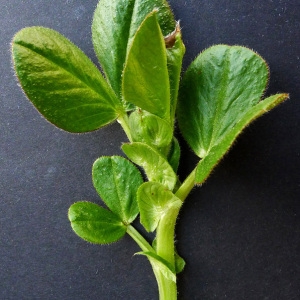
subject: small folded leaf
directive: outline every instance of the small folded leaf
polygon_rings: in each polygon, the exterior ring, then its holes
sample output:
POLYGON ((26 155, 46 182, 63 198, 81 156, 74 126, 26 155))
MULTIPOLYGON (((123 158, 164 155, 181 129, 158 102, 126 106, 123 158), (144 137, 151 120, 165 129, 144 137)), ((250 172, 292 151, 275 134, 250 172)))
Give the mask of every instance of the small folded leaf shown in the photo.
POLYGON ((183 271, 184 268, 186 263, 185 264, 185 260, 180 256, 179 256, 177 252, 175 250, 175 266, 176 274, 177 274, 183 271))
POLYGON ((274 95, 260 102, 254 107, 247 112, 243 117, 227 135, 217 144, 213 146, 208 155, 203 158, 199 163, 197 167, 195 180, 197 184, 200 184, 206 180, 214 166, 218 163, 220 159, 228 150, 236 138, 249 123, 260 116, 279 104, 288 98, 288 94, 277 94, 279 95, 274 95))
POLYGON ((160 153, 152 148, 146 144, 136 142, 129 144, 123 144, 122 149, 129 159, 131 160, 136 164, 144 168, 146 174, 149 180, 149 181, 158 182, 162 184, 170 190, 173 190, 177 180, 177 176, 168 162, 160 153))
POLYGON ((132 103, 141 108, 164 119, 168 120, 170 116, 170 89, 167 65, 167 58, 164 40, 156 15, 156 10, 147 16, 136 33, 133 40, 127 57, 123 75, 122 89, 124 98, 126 102, 132 103))
POLYGON ((12 51, 14 66, 22 87, 28 97, 41 114, 53 124, 67 131, 74 132, 85 132, 97 129, 115 120, 123 109, 121 103, 117 98, 99 71, 83 52, 67 39, 57 32, 48 28, 38 27, 30 27, 23 29, 16 34, 12 43, 12 51))
POLYGON ((164 215, 169 214, 172 209, 178 211, 182 204, 182 201, 178 198, 169 190, 161 184, 156 182, 147 182, 142 184, 138 190, 138 203, 140 211, 140 219, 141 223, 145 228, 146 230, 151 232, 155 230, 160 220, 164 215))
POLYGON ((89 242, 97 244, 106 244, 114 242, 118 240, 124 236, 126 232, 126 227, 118 216, 111 212, 93 203, 89 202, 78 202, 70 206, 68 213, 68 216, 71 223, 72 228, 77 235, 83 239, 89 242))
POLYGON ((153 269, 162 273, 166 278, 175 282, 176 282, 176 273, 173 266, 167 261, 155 253, 153 252, 139 252, 135 254, 138 255, 145 255, 150 261, 153 269))
POLYGON ((149 113, 141 110, 137 110, 131 114, 129 118, 129 126, 131 130, 132 136, 134 142, 141 142, 149 145, 156 148, 160 148, 167 147, 170 143, 172 139, 173 134, 173 130, 169 123, 155 115, 149 113))
POLYGON ((92 27, 92 34, 95 51, 108 80, 117 95, 121 95, 121 76, 124 67, 128 49, 137 30, 147 15, 157 8, 157 15, 159 24, 164 35, 166 35, 173 30, 175 23, 171 9, 165 0, 121 0, 101 0, 96 9, 94 15, 92 27))
POLYGON ((144 182, 139 171, 130 161, 122 157, 116 156, 110 157, 102 157, 96 160, 93 166, 92 172, 93 182, 98 193, 102 199, 112 212, 119 216, 123 222, 129 224, 135 219, 139 212, 136 196, 138 188, 144 182))

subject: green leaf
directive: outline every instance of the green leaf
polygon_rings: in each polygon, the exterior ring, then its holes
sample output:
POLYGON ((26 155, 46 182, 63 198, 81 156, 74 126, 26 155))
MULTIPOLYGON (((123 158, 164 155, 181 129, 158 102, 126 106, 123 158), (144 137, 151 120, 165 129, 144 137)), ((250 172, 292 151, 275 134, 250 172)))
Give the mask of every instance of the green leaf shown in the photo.
POLYGON ((160 148, 167 147, 170 143, 172 139, 173 134, 173 130, 169 123, 155 115, 149 113, 141 110, 137 110, 130 114, 129 121, 129 126, 131 130, 132 136, 134 142, 141 142, 149 145, 156 148, 160 148))
POLYGON ((136 255, 145 255, 150 260, 153 269, 162 273, 166 278, 175 282, 176 282, 176 273, 172 265, 167 261, 155 253, 153 252, 137 252, 136 255))
POLYGON ((176 274, 177 274, 182 272, 185 266, 185 264, 186 264, 184 259, 175 251, 175 266, 176 274))
POLYGON ((180 99, 177 112, 180 129, 186 140, 197 155, 201 158, 207 155, 211 148, 230 131, 247 111, 258 103, 266 87, 268 79, 268 68, 264 60, 252 51, 246 48, 238 46, 217 45, 206 50, 198 56, 188 69, 184 75, 180 92, 180 99))
MULTIPOLYGON (((217 45, 206 50, 197 57, 184 75, 181 87, 177 113, 180 129, 185 139, 197 155, 202 158, 197 169, 196 178, 197 183, 203 182, 217 163, 228 150, 235 139, 245 126, 262 113, 258 113, 264 105, 260 100, 266 88, 269 74, 267 65, 261 57, 249 49, 238 46, 217 45)), ((273 102, 272 106, 284 100, 276 100, 276 96, 269 101, 273 102)))
POLYGON ((178 198, 169 190, 161 184, 156 182, 147 182, 142 184, 138 190, 138 203, 140 211, 140 219, 141 223, 145 228, 146 230, 151 232, 155 230, 157 227, 161 218, 165 215, 170 213, 171 210, 175 210, 177 212, 182 205, 182 201, 178 198))
POLYGON ((177 105, 178 92, 181 72, 182 64, 183 57, 185 53, 185 47, 182 40, 180 31, 179 22, 176 25, 175 31, 168 38, 174 38, 174 44, 171 48, 167 48, 167 64, 169 76, 170 88, 171 110, 171 122, 172 124, 175 117, 175 113, 177 105))
POLYGON ((93 203, 89 202, 78 202, 70 206, 68 213, 68 216, 71 223, 72 228, 77 235, 83 239, 89 242, 97 244, 106 244, 114 242, 118 240, 124 236, 126 232, 126 226, 122 222, 118 216, 111 212, 93 203))
POLYGON ((110 157, 102 157, 96 160, 93 166, 92 172, 93 182, 98 193, 105 203, 110 209, 112 212, 119 216, 122 221, 127 224, 131 223, 136 217, 139 211, 136 196, 138 188, 144 182, 139 171, 130 161, 122 157, 116 156, 110 157))
POLYGON ((81 50, 60 34, 53 30, 41 27, 30 27, 21 30, 14 36, 12 44, 12 53, 16 72, 22 87, 28 97, 43 116, 58 127, 71 132, 84 132, 97 129, 115 120, 123 109, 120 102, 106 82, 100 72, 81 50))
POLYGON ((132 103, 141 108, 164 119, 168 120, 170 116, 170 89, 167 64, 167 58, 164 39, 156 17, 156 10, 148 15, 141 25, 136 34, 131 45, 126 62, 123 75, 122 89, 124 98, 126 102, 132 103))
POLYGON ((195 180, 197 184, 200 184, 206 180, 214 166, 218 163, 221 157, 226 154, 226 153, 236 138, 249 123, 282 102, 288 98, 288 94, 277 94, 279 95, 274 95, 262 101, 254 107, 247 112, 243 117, 227 135, 217 144, 213 146, 208 155, 203 158, 199 163, 197 167, 195 180))
POLYGON ((128 157, 131 160, 136 164, 144 168, 146 174, 149 180, 149 181, 158 182, 162 184, 170 190, 174 188, 177 180, 177 176, 168 162, 160 153, 149 146, 145 144, 136 142, 131 144, 123 144, 122 149, 123 151, 128 157))
POLYGON ((121 95, 121 77, 127 55, 128 49, 137 30, 147 15, 155 9, 158 9, 157 16, 162 31, 165 36, 174 29, 175 23, 173 15, 169 6, 166 1, 162 0, 101 0, 96 9, 93 20, 92 29, 93 40, 95 51, 106 76, 117 95, 121 95))
POLYGON ((173 138, 169 154, 168 155, 168 161, 170 165, 171 165, 175 173, 176 172, 177 172, 179 164, 180 156, 181 152, 180 147, 178 140, 174 137, 173 138))

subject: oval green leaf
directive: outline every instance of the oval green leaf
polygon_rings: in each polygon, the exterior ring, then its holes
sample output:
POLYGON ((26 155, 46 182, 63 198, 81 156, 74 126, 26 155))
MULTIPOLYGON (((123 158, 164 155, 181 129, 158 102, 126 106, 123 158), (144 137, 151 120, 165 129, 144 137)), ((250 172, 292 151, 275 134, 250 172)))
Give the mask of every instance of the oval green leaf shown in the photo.
POLYGON ((71 223, 72 228, 77 235, 83 239, 89 242, 97 244, 106 244, 110 243, 115 242, 124 236, 126 232, 126 227, 118 216, 111 212, 93 203, 89 202, 78 202, 70 206, 68 213, 68 216, 71 223))
POLYGON ((267 85, 269 73, 266 63, 259 55, 247 48, 236 46, 217 45, 205 50, 191 65, 184 76, 180 92, 180 98, 177 112, 180 130, 190 146, 201 159, 197 167, 195 181, 199 184, 205 181, 213 169, 229 149, 234 141, 246 126, 262 114, 288 98, 287 94, 274 95, 262 101, 261 98, 267 85))
POLYGON ((154 231, 157 227, 160 220, 164 215, 169 214, 172 209, 177 213, 183 202, 178 198, 169 190, 161 184, 156 182, 147 182, 142 184, 138 190, 138 203, 140 211, 140 220, 145 229, 150 232, 154 231))
POLYGON ((134 104, 140 108, 169 121, 170 113, 170 88, 168 74, 166 49, 163 36, 156 17, 156 12, 154 11, 147 16, 136 33, 132 42, 127 58, 123 74, 122 90, 125 101, 134 104))
POLYGON ((139 212, 136 193, 139 187, 143 182, 143 180, 139 171, 131 162, 124 158, 119 156, 113 156, 111 157, 102 157, 96 160, 93 166, 92 173, 93 181, 95 188, 102 199, 112 212, 119 216, 122 221, 127 224, 131 223, 135 219, 139 212))
POLYGON ((23 90, 34 105, 43 116, 49 121, 60 128, 72 132, 85 132, 97 129, 115 120, 123 109, 120 102, 116 97, 112 90, 108 85, 99 71, 83 52, 67 39, 57 32, 48 28, 38 27, 29 27, 18 32, 13 39, 12 46, 12 52, 15 69, 23 90))
POLYGON ((158 182, 162 184, 170 190, 174 189, 177 179, 176 174, 166 159, 157 151, 152 148, 146 144, 136 142, 131 144, 124 144, 122 147, 123 152, 127 155, 130 160, 131 160, 136 164, 144 168, 146 174, 149 180, 149 181, 158 182))
POLYGON ((268 80, 269 73, 268 68, 264 60, 254 52, 249 49, 238 46, 217 45, 206 50, 198 56, 188 69, 183 78, 181 87, 177 113, 180 129, 184 137, 195 153, 201 158, 205 157, 212 147, 225 137, 247 112, 250 109, 259 102, 266 87, 268 80))
POLYGON ((131 44, 133 38, 137 30, 146 16, 156 8, 158 10, 157 15, 160 28, 165 36, 174 29, 175 23, 171 9, 165 0, 125 0, 121 1, 117 0, 101 0, 96 9, 94 15, 92 27, 92 34, 95 51, 108 80, 117 95, 121 95, 121 76, 123 71, 128 50, 131 44))

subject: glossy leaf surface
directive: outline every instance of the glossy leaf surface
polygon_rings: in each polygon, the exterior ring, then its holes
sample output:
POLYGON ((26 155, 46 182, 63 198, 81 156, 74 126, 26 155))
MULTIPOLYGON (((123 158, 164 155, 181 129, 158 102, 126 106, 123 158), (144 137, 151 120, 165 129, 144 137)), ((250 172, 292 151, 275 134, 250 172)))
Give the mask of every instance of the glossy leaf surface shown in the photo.
POLYGON ((116 156, 111 157, 102 157, 96 160, 93 166, 92 175, 95 188, 102 199, 112 212, 119 216, 124 223, 131 223, 136 217, 139 211, 136 196, 138 188, 144 182, 139 171, 130 161, 122 157, 116 156))
POLYGON ((41 27, 30 27, 21 30, 15 36, 12 43, 12 51, 15 69, 23 89, 28 97, 41 114, 52 123, 65 130, 72 132, 84 132, 97 129, 115 120, 123 109, 120 102, 104 79, 99 71, 83 52, 67 39, 57 32, 53 30, 41 27))
POLYGON ((111 212, 93 203, 89 202, 77 202, 69 208, 68 216, 71 223, 72 228, 77 235, 83 239, 89 242, 97 244, 106 244, 114 242, 118 240, 124 236, 126 232, 126 227, 118 216, 111 212))
POLYGON ((129 51, 124 70, 122 86, 123 95, 126 102, 132 103, 140 108, 160 117, 168 120, 170 115, 170 89, 167 64, 167 58, 164 39, 158 23, 155 11, 148 15, 141 25, 134 37, 129 51))
POLYGON ((138 203, 140 211, 140 217, 141 223, 147 231, 154 231, 158 225, 159 222, 162 217, 167 214, 170 214, 170 210, 174 209, 174 210, 178 211, 182 204, 182 201, 178 198, 169 190, 161 184, 156 182, 147 182, 142 184, 138 190, 138 203))
POLYGON ((121 75, 123 71, 128 49, 135 34, 145 17, 155 9, 158 10, 157 15, 160 28, 165 36, 174 29, 175 23, 173 15, 169 6, 166 1, 162 0, 101 0, 96 9, 93 20, 92 29, 93 42, 95 50, 101 65, 117 96, 121 94, 121 75))
POLYGON ((173 130, 169 123, 155 115, 149 113, 145 111, 140 110, 136 110, 130 115, 129 120, 129 126, 131 130, 134 143, 135 142, 141 142, 157 148, 167 147, 170 143, 172 139, 173 134, 173 130))
POLYGON ((131 144, 124 144, 122 147, 123 152, 128 156, 128 158, 138 165, 144 168, 146 174, 149 180, 149 181, 158 182, 162 184, 166 187, 171 190, 173 189, 175 185, 177 180, 177 176, 168 162, 160 153, 149 146, 145 144, 136 142, 131 144))

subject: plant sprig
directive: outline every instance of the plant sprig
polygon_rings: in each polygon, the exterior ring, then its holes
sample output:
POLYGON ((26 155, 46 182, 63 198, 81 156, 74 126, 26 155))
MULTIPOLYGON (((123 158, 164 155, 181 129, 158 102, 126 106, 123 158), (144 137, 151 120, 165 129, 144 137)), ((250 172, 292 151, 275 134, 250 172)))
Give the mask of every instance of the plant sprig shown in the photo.
POLYGON ((54 125, 69 132, 85 132, 98 129, 117 120, 129 139, 121 148, 128 159, 119 156, 101 157, 94 163, 92 171, 93 184, 106 207, 90 202, 77 202, 70 207, 68 216, 75 233, 89 243, 106 244, 119 241, 127 232, 141 248, 140 254, 146 256, 151 264, 158 284, 160 299, 177 299, 176 274, 183 270, 185 262, 176 252, 174 241, 175 224, 181 207, 194 186, 203 183, 217 164, 227 152, 236 138, 249 123, 288 98, 288 94, 277 94, 262 100, 268 81, 269 71, 266 62, 252 50, 239 46, 216 45, 200 53, 180 79, 181 67, 185 50, 179 25, 175 20, 168 4, 162 0, 101 0, 96 9, 93 20, 92 33, 94 48, 102 68, 104 76, 79 48, 56 31, 41 27, 24 28, 13 37, 12 52, 15 70, 25 93, 41 114, 54 125), (199 158, 199 163, 187 178, 181 183, 176 172, 180 159, 180 146, 174 134, 174 126, 176 117, 181 132, 187 143, 199 158), (138 215, 145 230, 157 233, 151 244, 131 225, 138 215), (144 171, 146 182, 137 166, 144 171))

